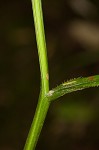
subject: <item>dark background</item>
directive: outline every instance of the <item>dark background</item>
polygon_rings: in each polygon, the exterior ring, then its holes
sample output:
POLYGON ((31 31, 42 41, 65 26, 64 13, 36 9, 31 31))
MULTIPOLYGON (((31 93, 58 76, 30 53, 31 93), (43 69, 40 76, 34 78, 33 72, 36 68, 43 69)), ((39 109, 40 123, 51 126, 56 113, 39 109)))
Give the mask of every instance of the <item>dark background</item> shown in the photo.
MULTIPOLYGON (((31 2, 30 0, 2 0, 0 3, 0 150, 22 150, 32 121, 36 106, 40 88, 40 75, 38 58, 34 27, 31 2)), ((42 0, 46 37, 48 52, 49 69, 50 79, 50 89, 69 79, 76 77, 88 76, 92 75, 99 74, 99 0, 42 0)), ((37 145, 37 150, 86 150, 98 150, 99 148, 99 88, 91 88, 85 90, 69 94, 66 95, 51 104, 44 126, 37 145)))

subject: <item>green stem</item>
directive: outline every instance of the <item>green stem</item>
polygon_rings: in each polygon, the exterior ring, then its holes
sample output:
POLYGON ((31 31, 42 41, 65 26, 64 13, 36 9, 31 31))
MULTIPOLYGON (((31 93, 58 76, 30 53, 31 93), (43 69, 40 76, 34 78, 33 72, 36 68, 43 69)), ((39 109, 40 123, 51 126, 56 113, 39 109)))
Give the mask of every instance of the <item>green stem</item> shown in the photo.
POLYGON ((42 94, 46 94, 49 90, 48 74, 48 68, 47 55, 47 51, 45 39, 44 29, 43 20, 43 15, 42 11, 41 0, 32 0, 32 5, 34 20, 35 27, 36 37, 38 49, 39 60, 41 75, 42 89, 45 93, 42 94))
POLYGON ((76 78, 69 81, 65 82, 62 84, 61 84, 55 88, 49 91, 46 96, 48 99, 48 100, 52 101, 68 93, 69 93, 80 90, 85 89, 91 87, 99 86, 99 75, 97 75, 93 76, 80 78, 76 78))
POLYGON ((32 5, 34 20, 36 35, 37 44, 38 50, 39 60, 41 75, 41 89, 38 103, 35 115, 29 132, 26 143, 24 149, 25 150, 34 150, 40 133, 46 116, 50 103, 46 97, 44 96, 48 93, 49 89, 49 84, 48 69, 47 54, 45 38, 44 30, 43 19, 42 11, 41 0, 32 0, 32 5))
POLYGON ((49 106, 50 103, 49 102, 47 99, 47 98, 42 99, 41 97, 40 99, 41 101, 39 103, 37 107, 36 112, 34 117, 33 122, 30 129, 27 140, 25 145, 24 150, 34 150, 36 146, 40 133, 45 119, 49 106))
POLYGON ((48 70, 47 54, 45 38, 43 22, 42 8, 41 4, 41 0, 32 0, 32 5, 34 20, 36 35, 37 44, 38 50, 39 59, 41 75, 41 86, 39 99, 35 115, 29 132, 26 143, 24 149, 25 150, 34 150, 36 146, 41 130, 47 113, 48 109, 50 105, 50 102, 64 95, 64 94, 79 90, 84 89, 90 87, 99 86, 99 75, 83 78, 79 78, 71 80, 62 84, 50 91, 49 90, 48 70))

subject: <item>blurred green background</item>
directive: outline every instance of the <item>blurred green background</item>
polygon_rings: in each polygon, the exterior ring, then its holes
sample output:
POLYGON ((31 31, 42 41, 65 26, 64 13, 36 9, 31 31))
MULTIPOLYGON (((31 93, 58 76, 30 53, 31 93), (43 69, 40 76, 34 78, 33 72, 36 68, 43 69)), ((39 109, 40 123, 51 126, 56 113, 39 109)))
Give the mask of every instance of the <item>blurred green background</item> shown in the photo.
MULTIPOLYGON (((2 0, 0 4, 0 150, 22 150, 34 115, 40 88, 40 75, 38 57, 32 13, 31 0, 14 0, 4 1, 2 0)), ((44 15, 44 19, 48 52, 49 69, 50 79, 50 89, 69 79, 76 77, 88 76, 96 74, 99 74, 99 1, 97 0, 42 0, 44 15)), ((52 103, 49 110, 43 129, 38 142, 36 150, 85 150, 98 150, 99 148, 99 88, 91 88, 85 90, 69 94, 52 103)))

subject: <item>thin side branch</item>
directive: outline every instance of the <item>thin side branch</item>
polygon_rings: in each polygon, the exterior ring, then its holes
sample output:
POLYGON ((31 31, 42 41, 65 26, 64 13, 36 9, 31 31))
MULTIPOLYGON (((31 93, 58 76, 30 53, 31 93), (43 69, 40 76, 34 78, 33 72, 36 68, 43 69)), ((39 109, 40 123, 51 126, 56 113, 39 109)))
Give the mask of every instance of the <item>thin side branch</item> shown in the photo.
POLYGON ((99 86, 99 75, 97 75, 93 76, 80 78, 76 78, 63 83, 64 84, 62 84, 51 90, 46 94, 46 98, 47 96, 51 102, 52 101, 68 93, 69 93, 80 90, 92 87, 99 86))

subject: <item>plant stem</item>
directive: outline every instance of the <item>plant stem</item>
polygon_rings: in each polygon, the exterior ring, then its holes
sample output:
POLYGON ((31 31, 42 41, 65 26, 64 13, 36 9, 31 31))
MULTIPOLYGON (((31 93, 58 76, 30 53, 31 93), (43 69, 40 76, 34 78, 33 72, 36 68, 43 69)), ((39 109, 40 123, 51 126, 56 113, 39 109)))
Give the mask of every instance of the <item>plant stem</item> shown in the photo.
POLYGON ((38 50, 39 60, 41 75, 41 89, 38 103, 35 115, 29 132, 27 140, 25 145, 24 150, 34 150, 36 146, 36 144, 38 140, 39 135, 41 131, 45 118, 50 104, 47 97, 44 96, 48 93, 49 89, 48 69, 47 54, 45 38, 44 30, 43 19, 42 11, 41 0, 32 0, 32 5, 34 20, 36 35, 37 44, 38 50))
POLYGON ((99 75, 97 75, 93 76, 80 78, 76 78, 63 83, 64 84, 61 84, 55 88, 51 90, 47 93, 46 97, 48 97, 48 100, 52 101, 68 93, 69 93, 80 90, 85 89, 91 87, 99 86, 99 75))
POLYGON ((43 21, 42 8, 41 4, 41 0, 32 0, 32 5, 34 20, 36 35, 37 44, 38 50, 39 59, 41 75, 41 86, 39 99, 36 111, 27 139, 24 149, 25 150, 34 150, 36 146, 41 130, 47 113, 48 109, 50 105, 50 102, 64 95, 64 94, 79 90, 84 89, 90 87, 99 86, 99 75, 83 78, 79 78, 71 80, 62 84, 50 91, 49 90, 48 67, 47 56, 47 52, 45 38, 43 21))
POLYGON ((41 78, 42 92, 46 92, 42 94, 46 94, 49 90, 49 86, 48 75, 48 68, 47 55, 47 51, 45 39, 44 29, 43 20, 43 15, 42 11, 41 0, 32 0, 32 5, 34 20, 35 27, 36 37, 37 45, 38 49, 39 61, 41 74, 41 78))
POLYGON ((24 150, 34 150, 36 146, 40 133, 45 119, 47 112, 47 111, 49 107, 49 103, 50 104, 48 100, 47 99, 47 98, 42 99, 41 97, 40 100, 40 101, 37 107, 36 112, 34 117, 33 122, 30 129, 27 140, 25 145, 24 150))

